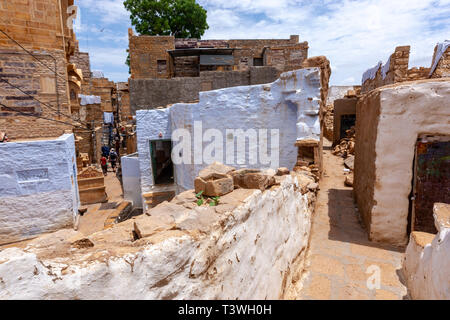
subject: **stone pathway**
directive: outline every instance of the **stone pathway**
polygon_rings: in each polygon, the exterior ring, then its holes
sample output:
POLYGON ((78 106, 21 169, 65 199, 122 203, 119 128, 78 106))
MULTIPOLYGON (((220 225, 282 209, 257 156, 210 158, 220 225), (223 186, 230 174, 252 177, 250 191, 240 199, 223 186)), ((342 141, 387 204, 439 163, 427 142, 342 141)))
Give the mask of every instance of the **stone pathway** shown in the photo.
POLYGON ((331 154, 331 144, 324 139, 324 173, 321 182, 312 227, 310 246, 307 256, 306 268, 297 299, 407 299, 407 289, 401 282, 401 265, 404 249, 369 242, 366 232, 359 220, 352 194, 352 188, 344 186, 344 170, 343 159, 331 154), (374 265, 379 267, 381 283, 380 289, 367 289, 367 280, 373 273, 366 273, 368 267, 374 265))
POLYGON ((106 193, 108 197, 108 203, 100 203, 92 204, 87 206, 88 210, 80 219, 78 227, 78 231, 86 235, 89 235, 96 232, 104 229, 105 220, 106 221, 110 215, 123 199, 123 193, 119 181, 116 177, 115 173, 109 167, 107 176, 105 176, 105 181, 106 193))

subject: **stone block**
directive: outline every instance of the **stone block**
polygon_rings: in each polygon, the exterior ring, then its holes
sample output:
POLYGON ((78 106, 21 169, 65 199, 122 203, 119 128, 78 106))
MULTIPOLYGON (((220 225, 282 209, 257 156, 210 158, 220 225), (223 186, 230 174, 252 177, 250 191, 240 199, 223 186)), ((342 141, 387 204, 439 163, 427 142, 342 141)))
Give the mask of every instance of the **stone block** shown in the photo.
POLYGON ((199 172, 199 177, 204 178, 208 176, 212 173, 225 174, 225 175, 229 174, 233 171, 235 171, 235 167, 228 166, 218 162, 214 162, 199 172))
POLYGON ((262 191, 276 184, 274 176, 260 171, 255 169, 240 169, 232 173, 234 185, 246 189, 258 189, 262 191))
POLYGON ((208 196, 220 196, 224 195, 233 191, 234 189, 233 179, 229 176, 225 174, 214 173, 210 173, 209 175, 202 177, 197 177, 194 182, 195 190, 196 193, 203 191, 203 195, 208 196))
POLYGON ((278 168, 276 175, 279 176, 287 175, 291 172, 290 171, 289 169, 285 167, 280 167, 282 168, 278 168))
POLYGON ((175 224, 173 223, 173 219, 167 216, 150 216, 144 215, 135 220, 134 225, 134 231, 139 239, 148 237, 158 232, 165 231, 169 230, 175 227, 175 224))

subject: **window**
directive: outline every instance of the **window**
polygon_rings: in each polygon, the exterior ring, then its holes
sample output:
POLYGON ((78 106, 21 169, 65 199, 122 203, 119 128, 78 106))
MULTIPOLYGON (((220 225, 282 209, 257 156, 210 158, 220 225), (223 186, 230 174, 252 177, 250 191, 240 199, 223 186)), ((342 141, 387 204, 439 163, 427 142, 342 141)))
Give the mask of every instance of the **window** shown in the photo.
POLYGON ((157 70, 158 74, 165 74, 167 71, 167 61, 165 60, 157 60, 157 70))
POLYGON ((264 58, 254 58, 253 61, 253 66, 264 66, 263 59, 264 58))
POLYGON ((77 95, 74 89, 70 90, 70 98, 71 100, 75 100, 77 99, 77 95))

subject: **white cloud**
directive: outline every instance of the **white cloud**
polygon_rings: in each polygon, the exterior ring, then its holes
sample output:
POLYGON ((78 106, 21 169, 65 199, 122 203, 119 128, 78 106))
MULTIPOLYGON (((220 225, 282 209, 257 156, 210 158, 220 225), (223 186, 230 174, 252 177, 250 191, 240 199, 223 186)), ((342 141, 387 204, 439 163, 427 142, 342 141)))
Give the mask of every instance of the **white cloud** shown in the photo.
MULTIPOLYGON (((209 39, 287 38, 292 34, 300 34, 300 41, 309 41, 309 56, 326 55, 332 63, 332 84, 339 85, 359 84, 363 72, 374 65, 380 60, 386 61, 397 45, 411 45, 410 66, 430 66, 435 43, 450 38, 450 0, 269 0, 196 0, 208 10, 208 23, 210 27, 202 38, 209 39)), ((127 69, 123 64, 128 46, 127 29, 130 25, 129 15, 123 6, 123 0, 80 0, 75 3, 81 7, 83 21, 88 19, 88 26, 79 33, 80 45, 86 43, 89 36, 89 44, 97 47, 89 49, 93 66, 98 69, 103 68, 116 76, 123 75, 122 82, 128 78, 128 74, 121 71, 127 69), (106 43, 103 49, 98 42, 106 43)))
POLYGON ((82 12, 86 10, 93 12, 100 16, 101 23, 111 24, 110 23, 125 23, 129 22, 129 14, 125 8, 123 4, 123 0, 80 0, 75 3, 80 7, 82 12))
POLYGON ((302 1, 284 0, 280 1, 220 0, 204 0, 199 2, 208 9, 208 21, 211 27, 205 34, 205 38, 287 38, 292 34, 300 34, 301 40, 309 42, 310 49, 309 56, 326 55, 332 63, 333 67, 332 83, 342 85, 359 83, 363 72, 381 60, 386 61, 397 45, 411 45, 411 54, 410 65, 430 66, 435 43, 448 39, 450 32, 450 0, 380 0, 302 1), (230 10, 239 22, 231 26, 211 22, 209 12, 222 9, 230 10), (353 79, 354 83, 348 83, 353 79))

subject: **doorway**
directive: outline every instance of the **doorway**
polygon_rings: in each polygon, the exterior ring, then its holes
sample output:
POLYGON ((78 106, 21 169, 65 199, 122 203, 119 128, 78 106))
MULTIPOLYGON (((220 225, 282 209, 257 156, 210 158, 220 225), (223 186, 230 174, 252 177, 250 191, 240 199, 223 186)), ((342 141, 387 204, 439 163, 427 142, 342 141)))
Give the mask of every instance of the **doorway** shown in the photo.
POLYGON ((155 185, 170 184, 174 184, 174 171, 173 164, 171 158, 172 144, 171 140, 154 140, 150 142, 150 150, 152 166, 152 172, 155 185))
POLYGON ((433 212, 434 203, 440 202, 443 203, 450 203, 450 136, 421 135, 416 144, 413 177, 413 189, 411 207, 412 211, 411 218, 411 231, 419 231, 436 234, 437 232, 434 221, 433 212))

